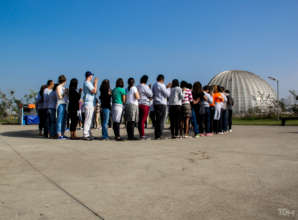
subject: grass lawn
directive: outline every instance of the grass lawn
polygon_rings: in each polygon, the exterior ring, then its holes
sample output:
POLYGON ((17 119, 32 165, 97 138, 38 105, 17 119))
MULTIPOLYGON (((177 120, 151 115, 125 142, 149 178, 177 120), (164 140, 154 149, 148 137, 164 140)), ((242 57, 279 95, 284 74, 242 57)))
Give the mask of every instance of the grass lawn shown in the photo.
MULTIPOLYGON (((280 127, 281 123, 281 120, 267 119, 233 119, 233 124, 236 125, 279 125, 280 127)), ((298 126, 298 120, 289 120, 287 121, 286 122, 286 126, 289 125, 294 126, 298 126)))

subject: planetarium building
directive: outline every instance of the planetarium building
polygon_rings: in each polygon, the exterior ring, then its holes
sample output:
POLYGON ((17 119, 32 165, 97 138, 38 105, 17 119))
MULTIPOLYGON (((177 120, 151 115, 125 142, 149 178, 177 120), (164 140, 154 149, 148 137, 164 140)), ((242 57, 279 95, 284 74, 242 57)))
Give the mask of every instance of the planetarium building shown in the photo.
POLYGON ((230 71, 225 71, 218 74, 210 80, 209 85, 222 85, 225 89, 230 90, 232 96, 234 100, 234 104, 233 111, 237 114, 243 114, 257 110, 263 112, 267 112, 273 109, 276 102, 276 94, 273 88, 263 79, 255 74, 245 71, 234 70, 230 71))

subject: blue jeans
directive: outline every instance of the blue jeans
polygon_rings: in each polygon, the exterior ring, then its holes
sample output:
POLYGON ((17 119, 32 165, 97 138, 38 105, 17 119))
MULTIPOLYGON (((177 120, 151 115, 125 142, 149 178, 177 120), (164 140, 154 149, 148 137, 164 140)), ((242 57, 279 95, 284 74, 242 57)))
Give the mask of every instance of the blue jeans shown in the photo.
POLYGON ((51 137, 55 137, 56 135, 56 109, 47 109, 46 112, 46 120, 44 134, 47 138, 48 136, 49 133, 51 137))
POLYGON ((195 135, 199 133, 199 128, 196 116, 195 110, 193 108, 192 110, 191 123, 192 123, 195 135))
POLYGON ((222 125, 221 127, 223 132, 226 132, 228 129, 228 111, 224 109, 223 111, 222 109, 221 115, 222 113, 221 118, 221 125, 222 125))
POLYGON ((201 134, 203 134, 205 130, 205 133, 210 133, 211 132, 210 127, 211 116, 211 112, 209 107, 204 107, 205 111, 205 113, 200 115, 199 116, 199 129, 201 134))
POLYGON ((57 111, 57 133, 61 135, 62 136, 64 136, 65 129, 66 123, 66 104, 59 104, 57 111))
POLYGON ((102 108, 101 114, 101 118, 102 132, 102 136, 104 139, 108 138, 108 125, 110 114, 110 109, 106 108, 104 108, 103 110, 102 108))

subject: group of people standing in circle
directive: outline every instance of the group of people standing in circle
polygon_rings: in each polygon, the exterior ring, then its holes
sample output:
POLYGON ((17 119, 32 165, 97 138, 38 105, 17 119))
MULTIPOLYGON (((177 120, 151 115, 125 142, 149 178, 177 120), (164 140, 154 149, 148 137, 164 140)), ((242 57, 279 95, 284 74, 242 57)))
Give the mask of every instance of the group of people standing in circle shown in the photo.
POLYGON ((181 83, 176 79, 166 85, 164 76, 161 74, 157 76, 156 81, 152 86, 148 84, 148 75, 141 76, 140 82, 136 87, 135 78, 129 78, 127 82, 127 89, 124 88, 124 82, 122 78, 118 78, 114 89, 111 89, 109 79, 104 79, 98 89, 98 78, 94 77, 93 73, 88 70, 85 74, 85 80, 83 84, 83 88, 78 89, 78 80, 74 78, 70 80, 69 88, 66 88, 66 77, 63 75, 59 76, 57 85, 53 80, 48 80, 47 84, 42 86, 36 99, 36 103, 40 122, 39 128, 40 134, 48 138, 59 139, 69 139, 65 135, 67 121, 70 121, 70 139, 79 139, 76 133, 83 112, 84 116, 83 125, 83 140, 94 140, 91 131, 94 115, 100 112, 100 116, 102 131, 102 140, 109 140, 108 126, 111 119, 115 140, 119 141, 123 140, 120 133, 120 126, 124 118, 128 140, 136 140, 149 138, 145 134, 145 126, 149 115, 154 129, 154 139, 164 139, 164 126, 168 117, 170 122, 171 138, 188 138, 190 134, 194 137, 211 136, 214 134, 224 134, 228 132, 232 132, 232 112, 233 100, 229 91, 218 85, 202 87, 201 83, 197 81, 193 85, 181 80, 181 83), (136 137, 134 130, 137 126, 139 133, 139 137, 136 137))

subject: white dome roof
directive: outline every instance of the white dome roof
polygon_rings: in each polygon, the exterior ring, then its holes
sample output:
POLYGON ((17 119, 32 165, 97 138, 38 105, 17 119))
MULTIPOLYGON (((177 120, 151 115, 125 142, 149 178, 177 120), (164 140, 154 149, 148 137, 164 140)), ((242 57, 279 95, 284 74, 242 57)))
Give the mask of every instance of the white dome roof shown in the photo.
POLYGON ((268 107, 273 107, 276 100, 276 94, 274 90, 266 81, 255 74, 246 71, 234 70, 230 71, 225 71, 218 74, 210 80, 209 85, 219 85, 230 91, 232 96, 234 100, 234 105, 233 110, 237 113, 245 113, 252 109, 257 107, 263 110, 269 109, 268 107))

